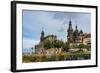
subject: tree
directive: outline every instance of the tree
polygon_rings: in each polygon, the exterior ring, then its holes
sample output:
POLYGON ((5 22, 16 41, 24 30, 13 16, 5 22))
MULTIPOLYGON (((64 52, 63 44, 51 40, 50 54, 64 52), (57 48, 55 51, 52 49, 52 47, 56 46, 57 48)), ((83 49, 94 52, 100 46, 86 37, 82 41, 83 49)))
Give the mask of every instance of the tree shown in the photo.
POLYGON ((51 40, 45 40, 44 43, 44 48, 48 49, 53 48, 60 48, 63 47, 61 48, 65 47, 65 43, 63 41, 59 40, 55 40, 49 41, 51 40))
POLYGON ((67 48, 66 43, 65 43, 61 40, 59 40, 55 37, 57 36, 50 35, 46 37, 45 37, 44 41, 43 41, 41 45, 41 43, 35 46, 37 48, 41 48, 42 46, 46 49, 55 48, 67 48))
POLYGON ((87 47, 83 44, 79 44, 78 47, 80 50, 81 52, 83 47, 84 48, 87 47))
POLYGON ((44 43, 44 48, 49 49, 53 47, 53 45, 49 40, 45 40, 44 43))

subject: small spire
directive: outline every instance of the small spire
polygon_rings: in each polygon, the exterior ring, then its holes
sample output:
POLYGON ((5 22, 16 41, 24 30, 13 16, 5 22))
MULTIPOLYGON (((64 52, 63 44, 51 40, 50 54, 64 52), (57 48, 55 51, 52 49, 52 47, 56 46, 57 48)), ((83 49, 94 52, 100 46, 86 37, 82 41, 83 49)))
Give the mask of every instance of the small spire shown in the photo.
POLYGON ((71 15, 70 18, 69 23, 71 23, 71 15))
POLYGON ((81 28, 80 33, 84 33, 83 32, 81 28))
POLYGON ((45 35, 44 34, 44 30, 42 26, 42 30, 41 34, 45 35))
POLYGON ((43 28, 42 26, 42 28, 40 40, 41 43, 44 39, 44 33, 45 35, 43 28))
POLYGON ((77 26, 76 24, 76 28, 77 30, 77 26))
POLYGON ((72 27, 71 17, 70 16, 69 22, 69 26, 72 27))

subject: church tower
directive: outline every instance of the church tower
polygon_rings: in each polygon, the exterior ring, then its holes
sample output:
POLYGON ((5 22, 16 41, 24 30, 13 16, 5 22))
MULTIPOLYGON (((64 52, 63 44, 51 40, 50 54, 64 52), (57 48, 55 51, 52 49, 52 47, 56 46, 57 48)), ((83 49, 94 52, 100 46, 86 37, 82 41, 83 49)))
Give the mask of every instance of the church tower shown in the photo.
POLYGON ((67 31, 68 35, 67 36, 68 42, 72 43, 73 41, 73 31, 71 19, 70 18, 68 30, 67 31))
POLYGON ((42 28, 42 30, 40 40, 40 42, 43 42, 44 38, 44 32, 42 28))

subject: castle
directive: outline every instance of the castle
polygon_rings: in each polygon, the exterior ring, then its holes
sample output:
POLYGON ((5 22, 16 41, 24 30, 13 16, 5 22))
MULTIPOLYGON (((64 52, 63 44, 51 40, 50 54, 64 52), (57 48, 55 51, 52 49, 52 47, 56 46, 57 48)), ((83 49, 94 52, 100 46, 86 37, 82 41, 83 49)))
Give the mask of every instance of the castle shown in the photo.
POLYGON ((45 33, 43 29, 42 28, 40 39, 40 43, 36 45, 35 46, 36 50, 35 48, 35 53, 46 53, 47 55, 50 54, 48 55, 54 54, 61 51, 62 50, 67 51, 67 49, 69 49, 69 52, 71 50, 75 50, 73 51, 78 50, 80 49, 75 49, 75 47, 79 46, 81 44, 88 45, 86 46, 91 46, 91 34, 89 33, 85 33, 81 30, 79 31, 77 26, 76 25, 74 30, 72 26, 72 22, 73 21, 69 20, 69 26, 67 30, 67 34, 68 32, 66 39, 67 37, 66 43, 65 41, 66 47, 70 46, 69 47, 71 48, 67 48, 66 49, 62 46, 58 46, 60 47, 58 49, 56 46, 54 50, 55 43, 54 45, 55 42, 57 45, 57 41, 61 42, 62 40, 57 39, 57 36, 55 35, 51 35, 45 36, 45 33), (46 43, 47 42, 48 43, 49 41, 49 45, 47 46, 46 43), (44 48, 44 47, 48 47, 50 48, 48 49, 44 48))
MULTIPOLYGON (((75 28, 74 30, 72 26, 72 22, 73 21, 69 20, 69 26, 67 30, 67 34, 68 32, 67 37, 66 43, 67 41, 70 45, 71 46, 80 45, 78 44, 90 45, 91 43, 91 34, 89 33, 85 33, 81 30, 78 30, 78 28, 76 24, 75 28)), ((43 30, 42 30, 40 38, 40 44, 45 38, 45 34, 43 30)), ((49 38, 50 38, 50 37, 49 36, 49 38)), ((52 40, 52 37, 51 38, 52 40)))
POLYGON ((91 44, 91 34, 89 33, 83 33, 83 31, 81 30, 79 31, 76 24, 75 29, 76 30, 73 30, 72 23, 71 19, 69 22, 69 26, 67 32, 68 33, 67 38, 67 42, 69 42, 71 46, 76 45, 82 44, 86 45, 91 44))

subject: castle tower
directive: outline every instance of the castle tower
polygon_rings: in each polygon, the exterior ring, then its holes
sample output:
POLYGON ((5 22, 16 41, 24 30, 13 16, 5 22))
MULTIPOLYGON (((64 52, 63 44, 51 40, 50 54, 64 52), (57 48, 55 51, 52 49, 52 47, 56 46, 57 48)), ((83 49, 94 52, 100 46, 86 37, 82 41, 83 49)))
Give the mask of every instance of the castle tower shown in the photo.
POLYGON ((83 42, 83 31, 81 30, 80 29, 79 36, 80 39, 79 39, 82 44, 83 42))
POLYGON ((74 43, 77 43, 78 41, 79 32, 77 28, 77 26, 76 24, 75 30, 73 34, 73 37, 74 43))
POLYGON ((73 31, 71 19, 70 18, 68 30, 67 31, 68 35, 67 36, 68 42, 72 43, 73 41, 73 31))
POLYGON ((44 39, 44 34, 45 36, 43 29, 42 30, 40 40, 41 43, 44 39))

